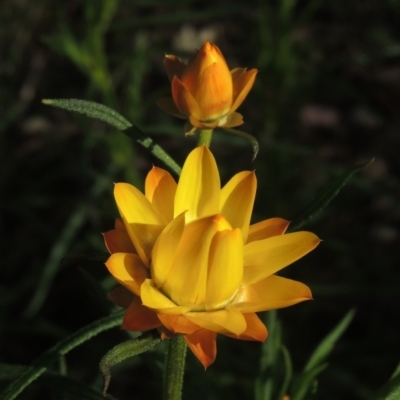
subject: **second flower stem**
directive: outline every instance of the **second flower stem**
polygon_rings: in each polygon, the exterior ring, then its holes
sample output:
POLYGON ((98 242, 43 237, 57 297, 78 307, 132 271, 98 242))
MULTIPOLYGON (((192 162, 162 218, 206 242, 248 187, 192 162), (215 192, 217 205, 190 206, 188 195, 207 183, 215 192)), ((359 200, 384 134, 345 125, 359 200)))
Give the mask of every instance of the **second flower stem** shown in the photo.
POLYGON ((204 145, 209 148, 212 138, 213 129, 201 129, 199 132, 198 146, 204 145))

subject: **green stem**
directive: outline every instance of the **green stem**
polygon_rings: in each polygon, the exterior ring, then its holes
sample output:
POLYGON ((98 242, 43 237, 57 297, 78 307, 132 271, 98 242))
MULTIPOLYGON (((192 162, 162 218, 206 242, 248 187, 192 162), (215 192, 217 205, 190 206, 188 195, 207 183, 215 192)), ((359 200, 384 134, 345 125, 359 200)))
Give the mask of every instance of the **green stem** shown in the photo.
POLYGON ((168 347, 165 361, 164 382, 164 387, 163 400, 181 400, 182 388, 185 363, 185 359, 187 347, 184 337, 181 335, 168 339, 168 347))
POLYGON ((202 129, 198 131, 200 132, 199 133, 198 146, 204 145, 208 147, 210 147, 210 145, 212 138, 213 129, 202 129))

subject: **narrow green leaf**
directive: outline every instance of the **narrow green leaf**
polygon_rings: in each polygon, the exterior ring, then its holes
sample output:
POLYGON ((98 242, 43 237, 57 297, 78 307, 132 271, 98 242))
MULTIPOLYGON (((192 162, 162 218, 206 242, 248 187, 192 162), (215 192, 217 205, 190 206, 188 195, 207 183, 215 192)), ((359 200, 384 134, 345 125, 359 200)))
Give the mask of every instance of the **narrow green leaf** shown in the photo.
POLYGON ((373 162, 373 159, 370 161, 354 167, 347 171, 342 174, 335 180, 307 207, 301 212, 290 220, 293 222, 291 223, 290 230, 297 230, 308 222, 321 212, 339 192, 344 185, 350 180, 355 173, 359 171, 373 162))
POLYGON ((101 360, 99 366, 104 378, 104 384, 103 393, 105 396, 111 379, 111 375, 110 371, 113 366, 127 359, 142 353, 150 349, 158 343, 160 342, 160 335, 154 331, 150 331, 143 334, 139 337, 135 339, 129 340, 119 344, 106 353, 106 354, 101 360))
POLYGON ((150 151, 154 156, 162 161, 167 165, 179 176, 181 172, 181 168, 164 150, 149 137, 145 134, 138 128, 135 126, 131 126, 131 127, 123 131, 127 136, 136 141, 142 146, 150 151))
POLYGON ((316 377, 320 372, 326 368, 327 364, 325 361, 331 352, 336 342, 344 332, 350 323, 354 316, 355 312, 354 310, 350 310, 336 326, 322 341, 317 347, 309 359, 301 374, 297 377, 293 383, 291 397, 292 400, 301 400, 305 398, 305 396, 309 394, 316 377))
POLYGON ((329 333, 317 347, 309 359, 303 371, 308 371, 316 367, 322 363, 328 357, 337 341, 341 336, 347 328, 352 320, 355 314, 355 310, 353 309, 348 312, 335 328, 329 333))
POLYGON ((324 363, 302 373, 300 379, 296 380, 296 384, 293 385, 293 389, 289 399, 294 400, 300 400, 307 399, 310 397, 306 397, 313 391, 316 384, 317 384, 315 378, 327 367, 328 363, 324 363))
POLYGON ((174 171, 179 176, 182 168, 158 145, 139 128, 131 123, 116 111, 104 105, 94 102, 77 99, 43 99, 41 103, 85 115, 92 118, 101 120, 122 131, 129 137, 137 142, 142 146, 150 151, 154 156, 162 161, 174 171))
POLYGON ((19 375, 17 379, 13 380, 10 384, 0 396, 1 400, 10 400, 14 399, 30 384, 45 372, 49 366, 50 366, 62 356, 102 332, 117 326, 121 325, 124 311, 120 311, 111 315, 98 320, 86 326, 59 342, 39 357, 19 375))
POLYGON ((286 347, 282 345, 281 350, 283 358, 284 370, 284 379, 280 389, 279 395, 278 395, 277 399, 281 399, 288 393, 288 389, 291 381, 292 379, 293 371, 291 359, 290 354, 286 347))
POLYGON ((400 370, 399 369, 400 365, 399 365, 393 374, 392 377, 389 382, 386 383, 376 394, 372 399, 373 400, 396 400, 400 399, 400 373, 399 375, 400 370))
POLYGON ((64 109, 70 111, 85 115, 92 118, 101 120, 111 125, 120 130, 126 129, 132 126, 130 122, 117 112, 106 106, 95 102, 77 99, 43 99, 42 102, 43 104, 52 106, 64 109))
POLYGON ((277 310, 271 310, 264 314, 263 321, 268 328, 268 340, 265 341, 262 346, 262 352, 260 362, 260 367, 258 375, 255 382, 255 400, 273 400, 273 395, 276 390, 275 389, 276 384, 279 377, 279 373, 277 369, 282 340, 281 335, 281 327, 277 317, 277 310))
POLYGON ((259 144, 256 138, 253 136, 245 132, 230 128, 223 128, 223 130, 228 132, 237 136, 239 136, 249 141, 252 146, 253 150, 253 156, 252 161, 254 161, 257 156, 259 149, 259 144))
POLYGON ((400 376, 400 363, 399 363, 392 375, 391 378, 392 379, 393 379, 398 376, 400 376))

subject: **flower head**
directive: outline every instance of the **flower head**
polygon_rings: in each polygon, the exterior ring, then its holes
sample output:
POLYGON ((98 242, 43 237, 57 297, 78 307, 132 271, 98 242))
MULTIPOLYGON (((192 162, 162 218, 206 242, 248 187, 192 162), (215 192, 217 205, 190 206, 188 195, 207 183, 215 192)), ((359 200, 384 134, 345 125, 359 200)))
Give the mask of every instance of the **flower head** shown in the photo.
POLYGON ((289 306, 311 298, 311 291, 305 284, 274 275, 275 273, 308 253, 318 245, 319 239, 309 232, 284 233, 289 223, 281 218, 273 218, 251 225, 250 221, 256 189, 256 178, 253 171, 238 172, 221 190, 219 174, 214 157, 207 147, 197 147, 186 159, 178 185, 166 170, 154 167, 147 175, 144 194, 134 187, 125 183, 116 183, 114 194, 122 219, 117 221, 115 229, 104 234, 107 247, 112 254, 105 265, 121 285, 109 296, 116 304, 127 308, 122 327, 134 331, 140 331, 158 328, 164 338, 176 334, 183 334, 192 351, 206 368, 216 358, 216 337, 218 333, 244 340, 265 341, 268 331, 255 312, 289 306))
POLYGON ((244 68, 237 68, 230 71, 224 58, 218 47, 207 41, 186 64, 174 55, 165 55, 164 63, 172 88, 172 98, 163 98, 158 101, 158 105, 165 111, 171 114, 182 118, 189 119, 189 123, 186 129, 186 133, 193 133, 195 128, 210 129, 217 127, 234 127, 243 124, 243 118, 236 110, 241 104, 254 84, 257 70, 253 69, 248 71, 244 68))

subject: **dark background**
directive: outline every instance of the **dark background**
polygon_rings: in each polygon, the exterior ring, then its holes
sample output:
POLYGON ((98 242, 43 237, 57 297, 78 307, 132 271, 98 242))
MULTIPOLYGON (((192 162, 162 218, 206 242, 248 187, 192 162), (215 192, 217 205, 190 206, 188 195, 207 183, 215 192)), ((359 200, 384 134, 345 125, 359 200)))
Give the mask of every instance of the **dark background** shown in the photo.
MULTIPOLYGON (((111 311, 106 295, 115 284, 101 264, 72 260, 66 255, 105 253, 101 233, 112 228, 117 212, 112 196, 112 181, 128 181, 142 188, 144 176, 153 163, 162 167, 147 151, 104 124, 41 104, 42 98, 77 98, 98 101, 115 109, 159 142, 180 164, 196 143, 195 139, 183 137, 183 122, 167 115, 155 106, 155 101, 171 91, 161 60, 166 52, 187 58, 209 38, 219 46, 231 67, 258 68, 257 83, 240 109, 246 121, 240 129, 257 137, 261 152, 253 163, 250 143, 221 131, 215 132, 212 146, 224 182, 241 169, 256 169, 259 184, 253 222, 274 216, 292 219, 325 187, 345 170, 374 158, 374 162, 356 175, 319 217, 305 226, 324 240, 317 249, 284 272, 285 276, 303 281, 311 287, 315 300, 279 311, 284 342, 290 352, 296 374, 302 369, 312 351, 351 307, 356 309, 356 317, 329 357, 329 366, 319 377, 319 399, 367 399, 390 378, 400 359, 399 322, 400 134, 400 4, 397 0, 309 1, 282 0, 144 1, 73 0, 68 2, 9 0, 0 2, 0 183, 1 187, 0 362, 26 366, 58 340, 111 311)), ((252 399, 261 345, 219 337, 217 361, 205 372, 189 353, 185 399, 252 399)), ((152 352, 115 368, 110 392, 120 399, 159 399, 162 345, 152 352)), ((66 357, 67 374, 75 380, 102 387, 97 364, 106 351, 129 336, 114 328, 73 351, 66 357)), ((40 381, 21 394, 20 399, 61 399, 57 391, 40 381)))

